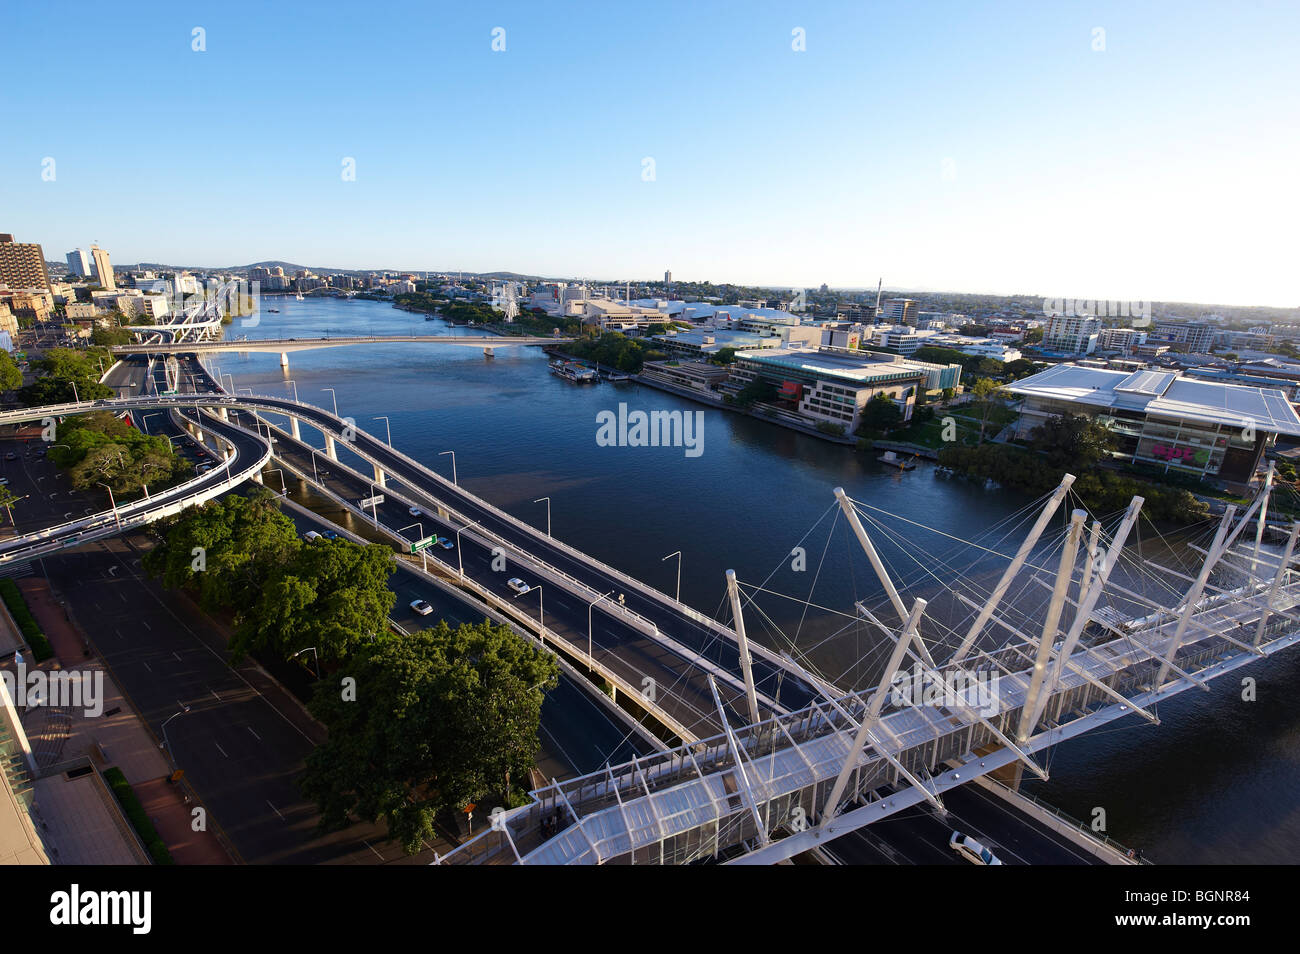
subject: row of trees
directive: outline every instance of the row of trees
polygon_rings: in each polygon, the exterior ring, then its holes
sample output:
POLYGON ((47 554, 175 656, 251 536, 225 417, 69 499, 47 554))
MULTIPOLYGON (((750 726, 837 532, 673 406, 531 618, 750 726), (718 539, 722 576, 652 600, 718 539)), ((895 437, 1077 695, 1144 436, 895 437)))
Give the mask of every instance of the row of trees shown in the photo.
POLYGON ((234 612, 233 659, 257 652, 283 660, 313 647, 328 673, 318 684, 309 709, 328 729, 328 738, 309 756, 300 787, 320 808, 323 829, 340 828, 355 818, 384 823, 409 854, 418 853, 440 813, 460 811, 469 803, 514 804, 539 750, 538 730, 545 693, 557 683, 558 669, 552 657, 526 643, 509 628, 486 622, 451 629, 446 623, 410 635, 389 633, 386 619, 396 599, 387 582, 395 567, 389 548, 334 539, 303 543, 268 491, 259 487, 246 497, 230 496, 157 525, 158 545, 145 556, 144 568, 170 586, 191 589, 205 610, 234 612))
POLYGON ((939 452, 939 463, 966 475, 995 482, 1008 489, 1036 498, 1057 486, 1066 471, 1077 475, 1072 489, 1095 514, 1124 509, 1135 494, 1145 497, 1143 512, 1152 519, 1170 522, 1193 522, 1207 515, 1209 507, 1186 489, 1157 486, 1097 466, 1115 446, 1114 436, 1102 425, 1085 415, 1065 415, 1049 419, 1032 433, 1030 450, 1012 445, 982 444, 977 446, 945 445, 939 452))
POLYGON ((588 360, 629 373, 638 373, 646 360, 663 360, 668 355, 656 349, 655 343, 639 338, 631 338, 617 332, 605 332, 597 337, 578 340, 565 346, 567 351, 577 357, 588 360))

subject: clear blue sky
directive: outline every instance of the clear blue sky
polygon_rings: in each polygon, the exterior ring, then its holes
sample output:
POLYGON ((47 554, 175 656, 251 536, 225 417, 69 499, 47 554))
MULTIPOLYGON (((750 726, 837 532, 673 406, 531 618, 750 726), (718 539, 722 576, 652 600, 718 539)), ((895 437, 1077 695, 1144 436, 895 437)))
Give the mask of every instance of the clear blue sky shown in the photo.
POLYGON ((10 4, 1 41, 0 230, 43 244, 50 259, 97 240, 118 262, 155 261, 224 265, 276 258, 324 267, 495 270, 611 279, 661 276, 761 284, 913 287, 1074 297, 1297 305, 1296 233, 1300 201, 1300 8, 1296 3, 723 3, 461 4, 325 3, 10 4), (206 52, 191 50, 193 27, 206 30, 206 52), (356 181, 341 181, 343 158, 355 158, 356 181), (505 28, 505 52, 491 50, 493 27, 505 28), (793 29, 805 30, 806 52, 791 50, 793 29), (643 181, 643 158, 654 159, 655 181, 643 181), (54 158, 54 181, 41 179, 45 157, 54 158), (1105 51, 1093 50, 1095 27, 1104 28, 1105 51))

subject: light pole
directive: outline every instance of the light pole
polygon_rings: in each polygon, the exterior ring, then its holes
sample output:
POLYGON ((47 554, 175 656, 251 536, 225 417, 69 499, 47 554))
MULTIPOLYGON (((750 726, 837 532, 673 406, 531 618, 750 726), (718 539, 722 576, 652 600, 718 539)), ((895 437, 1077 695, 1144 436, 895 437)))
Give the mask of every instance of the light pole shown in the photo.
POLYGON ((322 391, 329 391, 332 396, 334 417, 338 417, 337 406, 337 402, 336 393, 334 388, 321 388, 322 391))
POLYGON ((300 403, 296 386, 296 381, 290 378, 286 383, 292 386, 293 390, 294 398, 295 403, 300 403))
POLYGON ((591 602, 589 606, 589 624, 588 628, 589 640, 589 648, 588 652, 589 662, 589 673, 592 669, 593 649, 592 633, 593 627, 593 615, 594 605, 612 594, 615 590, 611 590, 591 602))
POLYGON ((121 530, 121 524, 120 517, 116 508, 115 501, 111 487, 101 482, 97 482, 99 486, 103 486, 108 490, 110 498, 110 502, 115 519, 117 529, 121 530))
MULTIPOLYGON (((400 534, 414 526, 418 529, 419 535, 416 542, 422 541, 424 538, 422 523, 418 522, 399 529, 396 533, 400 534)), ((427 547, 420 550, 420 554, 422 558, 423 571, 427 572, 427 547)))
POLYGON ((234 393, 235 390, 233 382, 233 376, 229 373, 225 373, 220 376, 229 380, 230 384, 230 393, 234 393))
POLYGON ((316 462, 317 452, 315 448, 311 446, 311 457, 313 468, 313 475, 314 483, 320 485, 316 462))
POLYGON ((74 399, 75 403, 80 403, 79 397, 76 386, 75 381, 69 381, 74 391, 74 399))
POLYGON ((681 565, 682 554, 680 550, 669 554, 661 559, 662 563, 676 555, 677 559, 677 575, 676 600, 680 603, 680 587, 681 565))
POLYGON ((316 677, 318 681, 320 677, 319 659, 316 647, 307 647, 291 655, 288 660, 291 660, 304 653, 309 651, 313 653, 314 662, 316 671, 316 677))
POLYGON ((452 459, 453 479, 453 484, 458 486, 456 471, 455 454, 453 450, 440 452, 438 456, 450 454, 452 459))
POLYGON ((377 510, 377 502, 376 485, 372 482, 370 483, 371 491, 370 499, 372 508, 372 516, 374 523, 375 529, 378 529, 377 510))
POLYGON ((284 473, 281 468, 268 469, 267 473, 279 473, 281 478, 282 488, 282 496, 287 497, 287 488, 284 473))
POLYGON ((460 538, 461 532, 472 526, 478 526, 478 522, 474 521, 456 530, 456 547, 458 555, 458 561, 459 575, 463 580, 464 576, 463 565, 463 559, 460 538))
POLYGON ((538 498, 533 501, 535 503, 545 501, 547 506, 547 535, 549 539, 551 536, 551 515, 550 498, 548 497, 538 498))
POLYGON ((377 416, 372 419, 383 419, 386 423, 387 443, 390 448, 392 447, 391 438, 391 429, 389 419, 387 416, 377 416))
POLYGON ((163 738, 160 748, 166 750, 172 759, 173 767, 176 767, 176 762, 174 754, 169 746, 166 733, 166 725, 175 718, 190 711, 190 706, 182 706, 180 710, 162 722, 161 731, 163 738))
MULTIPOLYGON (((539 634, 542 645, 545 645, 544 607, 543 600, 543 585, 539 584, 529 588, 527 592, 529 593, 537 591, 539 599, 539 634)), ((525 594, 518 594, 514 599, 518 599, 520 595, 527 595, 525 594)))
POLYGON ((141 429, 146 435, 150 432, 147 431, 147 420, 153 416, 157 416, 163 412, 157 412, 153 414, 146 414, 141 417, 141 429))

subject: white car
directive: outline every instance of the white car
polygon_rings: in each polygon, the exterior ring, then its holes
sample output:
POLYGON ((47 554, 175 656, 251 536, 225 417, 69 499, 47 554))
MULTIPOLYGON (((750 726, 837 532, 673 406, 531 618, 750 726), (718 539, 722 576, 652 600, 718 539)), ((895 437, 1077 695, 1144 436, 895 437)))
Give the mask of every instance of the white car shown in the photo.
POLYGON ((410 608, 421 616, 425 616, 430 615, 433 611, 433 606, 423 599, 416 599, 410 603, 410 608))
POLYGON ((990 850, 972 837, 953 830, 948 845, 966 860, 974 864, 988 866, 1003 864, 990 850))
POLYGON ((507 581, 507 586, 511 589, 518 595, 523 595, 529 592, 531 588, 529 585, 519 578, 512 578, 507 581))
POLYGON ((422 511, 416 507, 410 507, 408 511, 409 515, 413 517, 419 517, 423 515, 422 511))

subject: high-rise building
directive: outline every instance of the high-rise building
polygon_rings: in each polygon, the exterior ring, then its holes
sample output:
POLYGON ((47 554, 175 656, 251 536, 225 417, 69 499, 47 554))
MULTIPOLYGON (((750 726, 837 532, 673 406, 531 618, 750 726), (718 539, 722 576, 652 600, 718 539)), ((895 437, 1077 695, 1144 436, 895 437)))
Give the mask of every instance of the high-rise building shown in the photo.
POLYGON ((91 251, 91 256, 93 260, 96 278, 103 289, 110 291, 117 289, 108 252, 92 244, 91 251))
POLYGON ((667 269, 664 274, 664 284, 671 284, 672 280, 671 271, 667 269))
POLYGON ((38 288, 48 290, 49 280, 41 245, 32 243, 15 243, 12 234, 0 233, 0 284, 8 285, 12 289, 38 288))
POLYGON ((916 326, 918 308, 915 300, 907 299, 889 299, 884 304, 884 317, 889 323, 916 326))
POLYGON ((1046 323, 1042 347, 1045 351, 1069 354, 1085 354, 1094 352, 1102 328, 1100 319, 1093 317, 1073 315, 1052 315, 1046 323))
POLYGON ((78 277, 88 277, 91 273, 91 265, 89 258, 84 250, 78 248, 68 252, 66 258, 71 274, 78 277))

